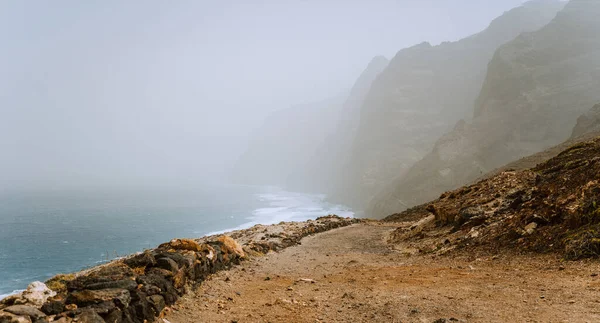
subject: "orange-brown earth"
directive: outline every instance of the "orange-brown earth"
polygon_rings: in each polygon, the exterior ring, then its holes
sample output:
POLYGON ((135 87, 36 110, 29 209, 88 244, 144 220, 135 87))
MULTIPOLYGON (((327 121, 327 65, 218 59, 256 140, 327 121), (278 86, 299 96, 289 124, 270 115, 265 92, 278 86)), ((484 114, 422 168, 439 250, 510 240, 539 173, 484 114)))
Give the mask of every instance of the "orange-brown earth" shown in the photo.
POLYGON ((407 242, 397 241, 390 243, 390 237, 399 225, 405 227, 412 224, 370 222, 334 230, 303 239, 302 244, 247 261, 229 271, 217 273, 178 302, 164 318, 170 323, 204 322, 599 322, 600 263, 591 260, 565 261, 555 254, 539 255, 497 254, 481 253, 477 256, 466 250, 454 250, 451 254, 437 255, 419 253, 407 242))

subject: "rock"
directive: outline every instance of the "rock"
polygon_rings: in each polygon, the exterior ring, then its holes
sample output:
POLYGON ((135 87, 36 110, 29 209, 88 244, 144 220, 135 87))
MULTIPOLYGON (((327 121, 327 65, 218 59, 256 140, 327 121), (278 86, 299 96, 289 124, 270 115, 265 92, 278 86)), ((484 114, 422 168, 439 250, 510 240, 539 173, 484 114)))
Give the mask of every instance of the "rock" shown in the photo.
POLYGON ((163 277, 162 276, 150 274, 151 275, 141 276, 136 279, 138 283, 146 285, 150 285, 158 287, 163 292, 161 293, 164 298, 167 305, 171 305, 174 304, 178 297, 177 291, 175 289, 172 283, 163 277))
POLYGON ((160 252, 156 254, 155 255, 155 259, 156 257, 157 261, 161 258, 168 258, 172 260, 177 264, 179 268, 190 267, 193 265, 194 260, 192 259, 186 258, 182 253, 176 252, 160 252))
POLYGON ((65 305, 63 301, 51 301, 46 303, 41 307, 41 311, 48 315, 55 315, 60 313, 64 311, 65 309, 65 305))
POLYGON ((137 284, 134 280, 130 279, 121 280, 102 282, 92 283, 84 285, 84 289, 94 290, 109 289, 114 289, 116 288, 121 289, 134 290, 137 288, 137 284))
POLYGON ((140 291, 136 291, 131 294, 131 305, 128 309, 132 316, 140 320, 149 320, 147 321, 153 320, 156 315, 156 313, 152 305, 148 302, 147 295, 140 291))
POLYGON ((239 243, 230 237, 225 235, 221 235, 217 240, 222 243, 222 250, 227 253, 232 254, 234 254, 241 258, 245 258, 246 256, 243 250, 243 249, 239 243))
POLYGON ((31 319, 29 317, 23 316, 13 315, 15 314, 4 312, 0 312, 0 323, 32 323, 31 319))
POLYGON ((90 310, 86 311, 85 311, 78 315, 76 317, 78 323, 105 323, 104 319, 95 312, 90 310))
POLYGON ((14 305, 4 309, 5 312, 8 312, 16 315, 25 316, 29 316, 34 319, 45 317, 46 315, 35 307, 26 305, 14 305))
POLYGON ((536 222, 532 222, 527 225, 524 229, 527 234, 532 234, 534 232, 538 225, 536 222))
POLYGON ((465 223, 473 218, 477 217, 481 217, 485 214, 484 213, 482 208, 478 206, 479 207, 471 207, 465 208, 459 211, 459 212, 455 219, 455 224, 459 226, 463 225, 465 223))
POLYGON ((313 284, 318 282, 312 279, 305 278, 301 278, 296 281, 298 282, 304 282, 313 283, 313 284))
POLYGON ((123 315, 122 311, 118 308, 116 308, 105 317, 104 319, 106 323, 122 323, 123 321, 123 315))
POLYGON ((161 258, 157 260, 157 264, 156 265, 158 268, 165 269, 172 272, 173 273, 177 273, 179 269, 179 267, 177 263, 173 260, 170 258, 168 258, 164 257, 166 258, 161 258))
POLYGON ((116 263, 105 267, 102 267, 88 275, 78 277, 66 283, 69 291, 77 290, 92 289, 119 288, 128 289, 138 287, 132 285, 132 280, 135 275, 131 268, 124 264, 120 263, 116 263))
POLYGON ((53 321, 53 323, 68 323, 72 322, 72 320, 66 317, 62 317, 58 319, 53 321))
POLYGON ((164 298, 160 295, 153 295, 148 297, 148 301, 152 306, 157 314, 162 312, 162 310, 166 307, 164 298))
POLYGON ((146 251, 142 253, 129 258, 124 260, 123 262, 128 266, 134 269, 137 268, 145 267, 149 266, 153 266, 156 264, 156 260, 150 251, 146 251))
POLYGON ((123 305, 127 305, 131 300, 130 291, 123 289, 107 289, 103 290, 89 290, 75 291, 68 295, 66 300, 66 304, 75 304, 79 307, 83 307, 95 304, 99 304, 106 301, 115 301, 123 305))
POLYGON ((75 275, 73 274, 61 274, 53 277, 47 281, 46 282, 47 287, 56 292, 59 293, 63 292, 67 290, 67 284, 74 279, 75 279, 75 275))
POLYGON ((202 251, 200 244, 193 240, 189 239, 173 239, 168 243, 160 245, 159 248, 170 248, 176 250, 184 250, 193 251, 197 252, 202 251))
POLYGON ((471 238, 478 238, 480 236, 480 232, 476 230, 474 229, 476 228, 472 228, 469 233, 468 236, 471 238))
POLYGON ((90 277, 109 277, 114 279, 112 280, 117 280, 135 276, 135 274, 132 269, 123 263, 116 262, 109 265, 103 266, 89 274, 90 277))
POLYGON ((49 318, 43 317, 45 318, 40 318, 33 321, 33 323, 47 323, 51 322, 47 319, 49 318))
POLYGON ((534 222, 538 224, 539 225, 545 225, 549 224, 549 220, 543 217, 536 214, 534 214, 532 218, 532 222, 534 222))
POLYGON ((51 297, 55 296, 56 292, 47 287, 44 283, 37 281, 30 284, 27 288, 22 294, 22 298, 24 298, 29 303, 36 306, 41 306, 51 297))
POLYGON ((186 273, 184 269, 180 269, 173 277, 173 284, 176 289, 178 289, 183 288, 187 280, 185 275, 186 273))

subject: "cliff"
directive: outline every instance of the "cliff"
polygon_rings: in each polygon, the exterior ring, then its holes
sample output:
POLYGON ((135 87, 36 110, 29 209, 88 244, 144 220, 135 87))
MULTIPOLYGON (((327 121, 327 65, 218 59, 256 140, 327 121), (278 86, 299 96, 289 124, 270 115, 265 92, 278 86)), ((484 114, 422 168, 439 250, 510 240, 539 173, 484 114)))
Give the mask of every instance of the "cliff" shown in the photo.
POLYGON ((406 175, 395 180, 370 203, 369 216, 384 216, 433 199, 443 192, 470 182, 484 174, 507 163, 543 150, 569 138, 578 117, 600 100, 600 41, 597 36, 600 26, 600 21, 596 18, 600 11, 600 1, 572 0, 549 24, 537 31, 523 34, 498 49, 488 67, 488 72, 475 105, 473 121, 469 122, 462 121, 435 143, 433 150, 411 168, 406 175))
POLYGON ((360 121, 361 107, 373 81, 387 66, 389 62, 383 55, 373 58, 353 86, 348 97, 341 108, 337 123, 331 127, 333 131, 323 142, 314 153, 309 162, 303 170, 290 178, 288 185, 293 189, 314 192, 330 192, 336 183, 340 182, 345 176, 342 165, 350 160, 352 142, 356 135, 360 121))
POLYGON ((346 179, 339 182, 332 195, 352 203, 355 208, 362 209, 373 196, 393 179, 402 175, 433 148, 435 141, 459 120, 472 113, 472 108, 486 76, 487 65, 499 46, 513 39, 523 32, 538 30, 549 22, 564 5, 559 1, 534 1, 509 11, 496 19, 484 31, 456 42, 446 42, 436 46, 424 43, 400 51, 374 82, 361 108, 361 119, 348 163, 344 168, 346 179))

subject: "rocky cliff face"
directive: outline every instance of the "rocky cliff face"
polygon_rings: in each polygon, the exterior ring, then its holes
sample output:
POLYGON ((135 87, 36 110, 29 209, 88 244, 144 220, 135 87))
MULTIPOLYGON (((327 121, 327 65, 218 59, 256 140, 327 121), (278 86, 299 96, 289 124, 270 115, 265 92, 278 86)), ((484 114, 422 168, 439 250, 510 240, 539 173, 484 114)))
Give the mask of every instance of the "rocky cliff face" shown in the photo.
POLYGON ((575 126, 572 133, 571 138, 576 138, 581 136, 587 133, 598 132, 600 131, 600 104, 597 104, 589 111, 579 117, 575 126))
POLYGON ((600 100, 600 40, 597 36, 600 31, 600 1, 572 0, 548 25, 537 31, 523 34, 498 49, 488 67, 488 73, 475 105, 474 118, 471 123, 461 122, 451 131, 438 140, 432 151, 410 169, 406 175, 394 181, 390 187, 378 195, 369 205, 370 215, 381 216, 393 213, 435 198, 443 192, 467 183, 492 170, 512 161, 537 152, 563 141, 569 137, 577 118, 600 100))
POLYGON ((424 43, 400 51, 385 70, 374 82, 361 109, 361 121, 352 150, 350 162, 344 169, 346 180, 339 182, 333 194, 342 200, 354 202, 356 208, 364 207, 367 201, 393 179, 404 174, 406 170, 432 149, 436 139, 449 130, 459 120, 472 113, 472 108, 486 75, 487 65, 497 48, 523 32, 537 30, 549 22, 564 5, 557 1, 533 1, 506 13, 492 22, 488 28, 480 33, 456 42, 448 42, 435 46, 424 43))
POLYGON ((350 159, 351 147, 357 132, 360 120, 360 110, 365 98, 369 91, 373 82, 376 78, 387 66, 389 62, 385 57, 381 56, 374 57, 354 84, 340 112, 339 119, 336 125, 332 127, 333 132, 325 139, 320 147, 316 150, 309 163, 305 168, 305 172, 291 176, 288 185, 294 189, 303 190, 313 192, 329 192, 333 189, 333 185, 343 179, 344 175, 340 166, 350 159))

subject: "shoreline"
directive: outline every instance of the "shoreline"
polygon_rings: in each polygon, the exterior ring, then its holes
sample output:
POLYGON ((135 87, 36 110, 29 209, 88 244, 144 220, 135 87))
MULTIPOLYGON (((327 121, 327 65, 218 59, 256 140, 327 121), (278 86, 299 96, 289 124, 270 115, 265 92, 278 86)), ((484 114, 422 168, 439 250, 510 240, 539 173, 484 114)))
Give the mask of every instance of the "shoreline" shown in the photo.
POLYGON ((9 295, 26 288, 29 281, 44 281, 61 272, 74 272, 113 260, 118 256, 127 255, 151 248, 174 237, 194 238, 248 228, 256 224, 274 224, 283 221, 303 221, 327 214, 351 215, 348 209, 322 200, 319 194, 292 192, 272 187, 247 187, 241 189, 224 184, 213 192, 205 188, 202 192, 188 191, 180 196, 170 191, 132 193, 125 197, 109 192, 102 194, 81 193, 68 200, 68 194, 57 193, 49 198, 41 198, 42 194, 0 195, 4 209, 0 211, 0 221, 5 231, 0 240, 4 246, 0 251, 0 273, 4 273, 0 282, 0 294, 9 295), (283 204, 285 209, 273 212, 283 204), (26 198, 32 205, 22 204, 26 198))
POLYGON ((18 309, 25 306, 33 315, 21 315, 36 319, 46 318, 46 322, 58 321, 69 322, 74 319, 84 322, 84 318, 91 316, 109 321, 118 319, 123 322, 148 320, 153 321, 155 317, 161 317, 165 308, 187 293, 192 287, 216 272, 230 268, 249 258, 266 254, 272 251, 278 251, 297 244, 304 237, 336 228, 362 222, 363 220, 333 216, 328 216, 302 222, 284 222, 273 225, 256 225, 247 229, 231 231, 226 235, 212 235, 197 239, 174 239, 157 247, 72 274, 58 275, 49 280, 32 299, 30 288, 20 294, 7 297, 0 301, 0 318, 4 316, 14 318, 24 313, 18 309))

